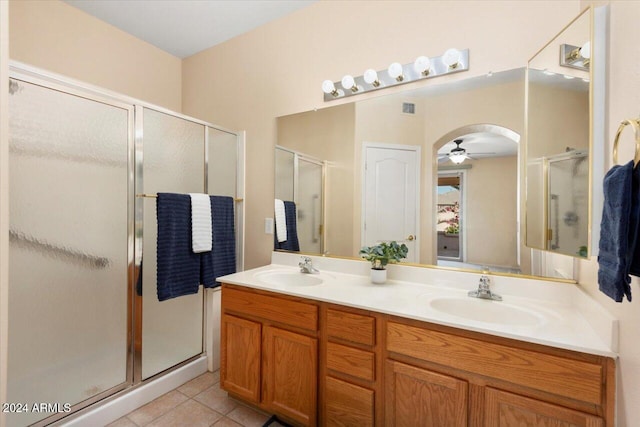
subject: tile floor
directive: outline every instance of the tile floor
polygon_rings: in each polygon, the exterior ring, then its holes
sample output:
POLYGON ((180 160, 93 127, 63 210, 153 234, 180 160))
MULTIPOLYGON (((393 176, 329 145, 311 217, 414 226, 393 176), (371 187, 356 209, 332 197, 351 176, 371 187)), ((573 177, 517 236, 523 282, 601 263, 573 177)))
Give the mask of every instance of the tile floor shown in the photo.
POLYGON ((108 427, 175 427, 180 426, 197 427, 201 426, 206 427, 212 426, 219 427, 261 427, 271 416, 246 406, 234 399, 230 398, 224 390, 220 389, 219 378, 219 371, 213 373, 207 372, 143 406, 108 425, 108 427))

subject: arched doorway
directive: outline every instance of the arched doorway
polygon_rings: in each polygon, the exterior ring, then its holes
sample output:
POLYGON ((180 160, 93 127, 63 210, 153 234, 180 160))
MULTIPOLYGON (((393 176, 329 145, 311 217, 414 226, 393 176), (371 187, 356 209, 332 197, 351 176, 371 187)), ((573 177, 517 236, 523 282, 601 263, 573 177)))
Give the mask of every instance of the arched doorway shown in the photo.
POLYGON ((494 271, 518 272, 520 261, 519 227, 520 207, 519 183, 520 179, 519 156, 520 135, 510 129, 492 124, 473 124, 454 129, 437 140, 433 145, 434 173, 435 229, 435 250, 438 265, 477 269, 486 267, 494 271))

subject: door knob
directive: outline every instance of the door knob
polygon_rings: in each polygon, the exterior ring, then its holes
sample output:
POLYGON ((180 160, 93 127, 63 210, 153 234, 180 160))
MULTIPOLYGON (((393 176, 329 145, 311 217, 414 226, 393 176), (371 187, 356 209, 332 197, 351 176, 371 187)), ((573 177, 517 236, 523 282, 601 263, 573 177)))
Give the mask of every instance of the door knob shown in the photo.
POLYGON ((415 236, 413 235, 409 235, 407 238, 408 241, 413 241, 415 238, 415 236))

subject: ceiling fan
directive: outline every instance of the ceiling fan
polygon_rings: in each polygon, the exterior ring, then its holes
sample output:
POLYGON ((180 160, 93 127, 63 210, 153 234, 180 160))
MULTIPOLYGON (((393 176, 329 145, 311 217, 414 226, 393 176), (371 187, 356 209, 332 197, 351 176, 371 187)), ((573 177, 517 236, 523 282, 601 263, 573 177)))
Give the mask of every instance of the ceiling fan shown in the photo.
POLYGON ((455 164, 459 164, 463 163, 467 159, 475 160, 469 155, 481 155, 496 154, 494 153, 468 153, 465 148, 462 148, 461 145, 464 140, 460 138, 453 141, 456 145, 450 152, 442 155, 438 158, 438 162, 449 160, 455 164))

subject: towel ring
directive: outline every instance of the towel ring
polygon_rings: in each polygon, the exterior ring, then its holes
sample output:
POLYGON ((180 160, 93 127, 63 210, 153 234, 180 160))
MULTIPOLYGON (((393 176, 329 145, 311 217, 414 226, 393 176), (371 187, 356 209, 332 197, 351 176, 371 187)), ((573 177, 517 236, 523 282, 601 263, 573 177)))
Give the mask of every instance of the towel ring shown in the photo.
POLYGON ((624 128, 629 125, 633 126, 635 137, 635 145, 634 166, 636 166, 640 160, 640 121, 635 119, 630 119, 622 121, 616 133, 613 146, 613 161, 614 165, 618 163, 617 159, 618 155, 618 145, 620 136, 624 128))

